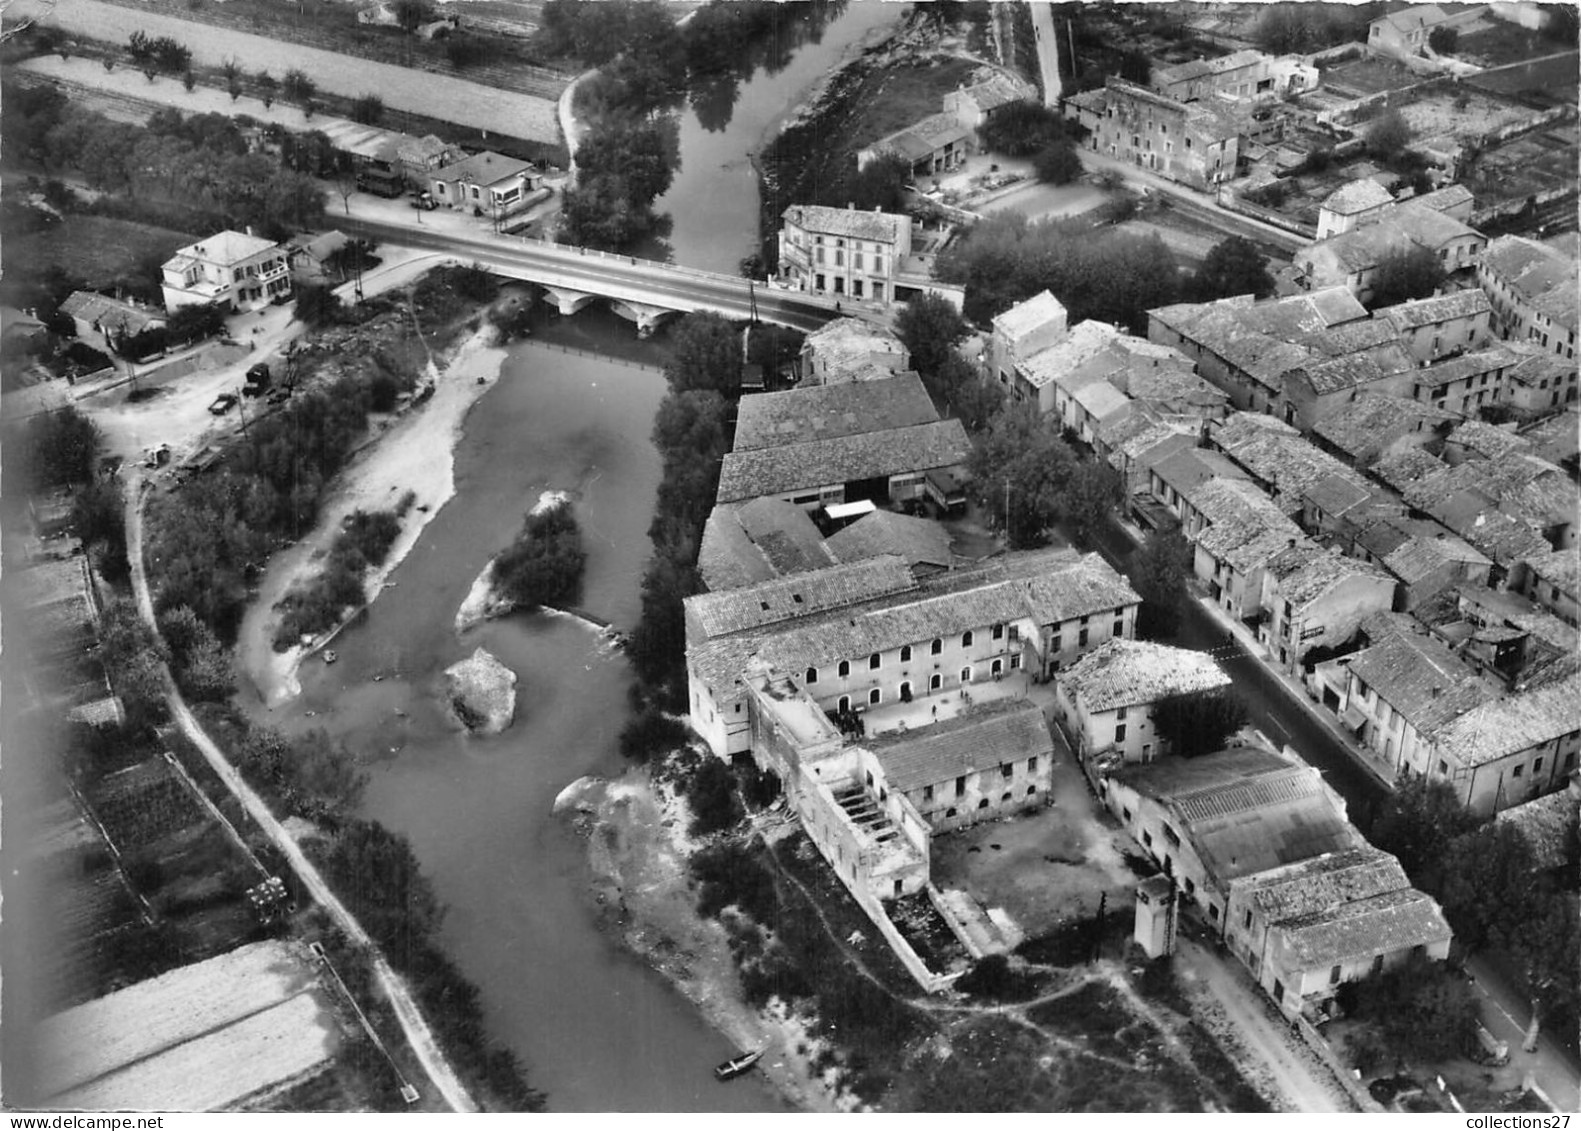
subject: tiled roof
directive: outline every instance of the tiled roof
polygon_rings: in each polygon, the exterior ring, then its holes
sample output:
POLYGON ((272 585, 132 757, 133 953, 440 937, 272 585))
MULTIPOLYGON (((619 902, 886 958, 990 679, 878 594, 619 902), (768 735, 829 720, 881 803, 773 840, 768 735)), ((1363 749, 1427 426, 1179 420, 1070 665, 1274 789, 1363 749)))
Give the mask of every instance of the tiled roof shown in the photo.
POLYGON ((1444 469, 1447 465, 1435 456, 1418 448, 1411 448, 1382 457, 1372 466, 1371 471, 1391 487, 1402 492, 1411 484, 1419 481, 1444 469))
POLYGON ((1432 364, 1416 373, 1414 379, 1416 383, 1431 388, 1478 376, 1511 366, 1518 360, 1517 356, 1505 347, 1496 345, 1485 349, 1471 352, 1432 364))
POLYGON ((821 534, 803 507, 780 500, 765 498, 743 504, 716 506, 706 522, 698 558, 698 569, 707 588, 713 591, 735 588, 789 574, 827 567, 839 561, 824 545, 821 534))
POLYGON ((1124 706, 1150 704, 1171 696, 1209 691, 1230 685, 1230 678, 1209 654, 1145 641, 1112 639, 1080 658, 1074 665, 1056 675, 1057 682, 1072 694, 1080 695, 1087 712, 1100 713, 1124 706))
POLYGON ((1414 399, 1373 392, 1365 392, 1353 400, 1345 403, 1317 422, 1313 432, 1365 467, 1391 443, 1423 427, 1431 428, 1443 422, 1457 418, 1454 414, 1414 399))
POLYGON ((1092 417, 1101 423, 1128 409, 1131 404, 1131 398, 1103 379, 1077 389, 1071 397, 1079 405, 1092 417))
POLYGON ((1010 103, 1024 100, 1030 96, 1026 87, 1005 75, 996 73, 987 79, 963 89, 960 93, 971 98, 984 112, 1010 103))
POLYGON ((1216 477, 1204 481, 1186 493, 1187 502, 1199 512, 1210 528, 1223 527, 1243 535, 1249 535, 1263 529, 1274 529, 1282 532, 1298 530, 1294 524, 1260 487, 1244 479, 1225 477, 1216 477))
POLYGON ((855 435, 727 454, 724 458, 719 483, 718 502, 729 502, 811 489, 821 486, 963 464, 973 449, 959 420, 947 420, 855 435))
POLYGON ((1468 543, 1434 521, 1397 517, 1386 517, 1363 532, 1358 539, 1359 543, 1383 562, 1386 568, 1407 585, 1415 585, 1432 576, 1448 564, 1489 565, 1489 559, 1468 543))
POLYGON ((1025 699, 1009 699, 972 708, 950 720, 903 732, 891 732, 865 742, 883 767, 890 789, 909 792, 972 772, 990 770, 1032 757, 1049 758, 1055 747, 1041 709, 1025 699))
POLYGON ((1522 559, 1529 569, 1544 581, 1558 587, 1572 596, 1576 595, 1581 576, 1581 547, 1572 546, 1567 549, 1555 550, 1534 554, 1522 559))
POLYGON ((1495 276, 1525 296, 1529 304, 1546 297, 1555 297, 1558 301, 1545 311, 1569 329, 1577 327, 1577 283, 1575 262, 1549 246, 1520 236, 1506 235, 1494 240, 1484 249, 1479 269, 1495 276))
POLYGON ((155 322, 165 323, 165 312, 131 304, 96 292, 74 291, 60 305, 59 310, 71 317, 82 319, 108 332, 134 335, 142 332, 155 322))
POLYGON ((1353 390, 1382 380, 1411 368, 1409 360, 1398 346, 1389 345, 1379 349, 1353 353, 1312 362, 1299 369, 1315 393, 1320 396, 1353 390))
POLYGON ((1576 706, 1581 700, 1581 675, 1572 674, 1562 680, 1534 689, 1479 704, 1445 725, 1435 737, 1435 746, 1455 757, 1462 765, 1475 766, 1542 745, 1581 728, 1576 706))
POLYGON ((1413 203, 1442 212, 1461 205, 1469 205, 1474 203, 1474 194, 1463 185, 1457 183, 1448 185, 1433 191, 1411 198, 1413 203))
POLYGON ((1034 388, 1041 388, 1053 381, 1068 392, 1083 384, 1103 379, 1103 371, 1078 371, 1078 367, 1096 356, 1122 333, 1117 328, 1107 323, 1087 320, 1072 328, 1065 337, 1053 345, 1019 361, 1017 370, 1034 388))
POLYGON ((1297 499, 1314 486, 1327 479, 1349 482, 1365 494, 1370 492, 1368 481, 1359 473, 1298 435, 1291 435, 1265 430, 1250 434, 1229 429, 1222 429, 1213 435, 1214 441, 1256 478, 1271 485, 1281 498, 1297 499))
POLYGON ((1194 447, 1196 443, 1196 431, 1188 425, 1173 421, 1151 422, 1137 433, 1121 442, 1109 459, 1112 465, 1119 466, 1128 459, 1139 467, 1144 466, 1144 459, 1160 460, 1176 451, 1194 447))
POLYGON ((213 235, 198 243, 177 250, 176 258, 184 256, 224 266, 235 264, 254 256, 278 248, 274 242, 231 230, 227 230, 213 235))
POLYGON ((1386 23, 1403 33, 1431 28, 1448 17, 1438 5, 1414 5, 1379 17, 1371 22, 1376 23, 1386 23))
POLYGON ((909 217, 875 211, 864 211, 812 205, 790 205, 783 214, 785 221, 813 233, 893 243, 899 239, 902 225, 909 227, 909 217))
POLYGON ((838 438, 929 423, 940 419, 919 376, 896 376, 888 380, 807 387, 741 397, 733 448, 736 452, 838 438))
POLYGON ((689 597, 685 601, 687 616, 699 624, 706 638, 710 639, 788 620, 804 618, 889 595, 915 590, 916 582, 907 563, 899 556, 887 556, 838 565, 794 577, 774 580, 744 588, 689 597))
POLYGON ((1116 771, 1115 778, 1162 803, 1182 825, 1210 876, 1220 884, 1312 857, 1357 847, 1365 843, 1347 820, 1315 770, 1261 751, 1244 749, 1220 752, 1191 759, 1168 759, 1116 771))
POLYGON ((899 338, 886 328, 878 327, 855 318, 840 318, 807 335, 802 348, 832 369, 860 364, 873 354, 891 354, 904 359, 906 351, 899 338))
POLYGON ((1296 969, 1326 968, 1357 959, 1448 941, 1453 935, 1435 900, 1416 889, 1403 888, 1281 923, 1277 928, 1281 938, 1277 944, 1288 956, 1290 966, 1296 969))
POLYGON ((1581 450, 1581 414, 1572 406, 1564 411, 1522 429, 1522 435, 1532 441, 1537 454, 1557 464, 1574 461, 1581 450))
MULTIPOLYGON (((1040 551, 1005 555, 980 567, 937 573, 918 580, 915 591, 876 597, 858 606, 835 608, 821 615, 775 625, 766 618, 758 631, 738 630, 734 636, 697 646, 689 639, 688 662, 712 688, 729 687, 753 657, 775 669, 799 672, 807 666, 820 666, 1001 623, 1025 620, 1047 625, 1124 608, 1141 600, 1127 582, 1096 554, 1081 556, 1069 551, 1040 551)), ((753 596, 756 588, 718 596, 753 596)), ((689 598, 688 613, 701 598, 689 598)), ((752 616, 755 604, 744 611, 752 616)))
POLYGON ((1167 485, 1196 506, 1196 488, 1214 479, 1247 479, 1246 473, 1221 453, 1188 445, 1164 445, 1160 444, 1147 451, 1139 462, 1140 466, 1154 473, 1167 485))
POLYGON ((1358 678, 1400 713, 1421 734, 1429 737, 1470 709, 1496 697, 1497 691, 1439 641, 1425 633, 1391 632, 1378 642, 1340 661, 1358 678))
POLYGON ((531 173, 533 169, 531 162, 509 157, 490 151, 484 151, 433 171, 430 175, 435 179, 479 184, 485 186, 493 185, 505 179, 531 173))
POLYGON ((1531 849, 1537 866, 1546 869, 1563 867, 1568 858, 1568 849, 1578 838, 1578 800, 1570 790, 1562 790, 1501 811, 1495 816, 1495 823, 1515 827, 1531 849))
POLYGON ((1393 197, 1372 179, 1358 179, 1349 182, 1329 194, 1321 204, 1321 208, 1343 216, 1364 212, 1393 202, 1393 197))
POLYGON ((1375 311, 1375 318, 1390 320, 1399 330, 1413 329, 1455 319, 1470 318, 1491 312, 1491 305, 1485 293, 1479 288, 1473 288, 1438 296, 1404 302, 1375 311))
POLYGON ((1478 420, 1468 420, 1459 424, 1447 437, 1447 443, 1461 446, 1471 452, 1486 458, 1497 459, 1512 452, 1528 450, 1531 446, 1529 441, 1516 434, 1514 427, 1501 427, 1478 420))
POLYGON ((1303 538, 1268 561, 1268 571, 1275 578, 1277 597, 1289 601, 1297 611, 1322 596, 1339 583, 1350 578, 1359 577, 1388 582, 1392 593, 1393 579, 1376 566, 1329 550, 1303 538))
POLYGON ((879 509, 828 538, 827 548, 838 560, 848 562, 885 554, 900 555, 911 565, 939 566, 948 567, 952 561, 950 533, 940 524, 931 520, 903 515, 879 509))
POLYGON ((1242 880, 1236 885, 1247 890, 1248 900, 1269 923, 1275 923, 1339 907, 1350 902, 1409 887, 1409 881, 1402 867, 1393 855, 1367 844, 1287 865, 1242 880))
POLYGON ((1543 348, 1534 342, 1520 342, 1512 341, 1506 345, 1519 359, 1506 375, 1511 383, 1537 388, 1541 382, 1548 381, 1559 387, 1558 382, 1577 373, 1577 362, 1573 359, 1567 360, 1543 348))
POLYGON ((1016 304, 994 318, 992 324, 994 332, 1001 335, 1013 344, 1052 321, 1065 325, 1066 309, 1047 289, 1027 299, 1016 304))

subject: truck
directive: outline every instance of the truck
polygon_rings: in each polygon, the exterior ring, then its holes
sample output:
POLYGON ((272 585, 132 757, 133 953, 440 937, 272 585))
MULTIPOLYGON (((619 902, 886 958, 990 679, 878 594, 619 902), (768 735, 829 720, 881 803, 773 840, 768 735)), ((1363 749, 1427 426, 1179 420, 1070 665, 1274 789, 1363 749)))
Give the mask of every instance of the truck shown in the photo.
POLYGON ((250 397, 257 397, 263 395, 270 385, 272 378, 271 370, 266 363, 258 363, 249 368, 246 374, 246 380, 242 390, 243 394, 250 397))

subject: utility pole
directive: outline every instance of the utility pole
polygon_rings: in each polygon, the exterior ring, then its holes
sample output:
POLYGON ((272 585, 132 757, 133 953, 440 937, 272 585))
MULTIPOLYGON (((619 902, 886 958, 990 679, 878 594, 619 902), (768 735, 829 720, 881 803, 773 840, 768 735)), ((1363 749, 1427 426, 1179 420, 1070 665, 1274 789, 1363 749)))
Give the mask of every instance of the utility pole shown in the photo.
POLYGON ((1010 539, 1011 532, 1010 523, 1010 480, 1008 476, 1005 477, 1004 505, 1005 527, 1007 543, 1010 539))

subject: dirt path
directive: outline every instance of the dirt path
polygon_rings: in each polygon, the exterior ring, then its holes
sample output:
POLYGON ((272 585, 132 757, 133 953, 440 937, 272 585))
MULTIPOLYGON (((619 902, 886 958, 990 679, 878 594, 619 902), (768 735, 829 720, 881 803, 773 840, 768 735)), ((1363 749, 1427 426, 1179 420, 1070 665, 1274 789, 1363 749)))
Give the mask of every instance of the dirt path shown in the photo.
POLYGON ((154 36, 170 36, 191 49, 194 63, 218 68, 226 58, 240 59, 249 71, 268 70, 278 78, 293 69, 304 71, 325 92, 356 98, 370 91, 378 92, 388 109, 443 119, 512 137, 555 144, 560 139, 555 100, 489 87, 447 75, 397 66, 214 26, 92 0, 20 0, 6 10, 9 21, 39 17, 74 34, 124 44, 135 30, 154 36))
MULTIPOLYGON (((214 772, 286 859, 307 892, 321 906, 354 945, 369 953, 376 981, 392 1007, 415 1057, 451 1110, 470 1113, 477 1110, 474 1101, 446 1058, 409 990, 368 935, 262 799, 244 780, 192 713, 166 667, 160 665, 166 700, 175 722, 199 750, 214 772)), ((127 540, 133 587, 140 615, 157 636, 158 630, 143 560, 143 483, 134 472, 127 484, 127 540)))
POLYGON ((1235 976, 1239 972, 1197 942, 1181 936, 1176 958, 1199 1018, 1260 1091, 1275 1090, 1281 1110, 1304 1113, 1351 1112, 1355 1109, 1330 1072, 1291 1032, 1288 1025, 1271 1019, 1257 990, 1235 976))

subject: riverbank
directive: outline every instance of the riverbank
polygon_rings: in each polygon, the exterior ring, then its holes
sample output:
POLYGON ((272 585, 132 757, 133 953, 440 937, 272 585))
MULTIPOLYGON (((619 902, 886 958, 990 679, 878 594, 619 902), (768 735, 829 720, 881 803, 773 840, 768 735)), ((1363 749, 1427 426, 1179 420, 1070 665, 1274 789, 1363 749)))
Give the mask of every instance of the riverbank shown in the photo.
POLYGON ((598 907, 598 927, 658 972, 701 1012, 707 1022, 741 1049, 767 1048, 756 1070, 787 1100, 803 1111, 826 1113, 853 1109, 854 1098, 839 1096, 813 1065, 822 1043, 776 1001, 760 1011, 745 1001, 727 933, 718 921, 700 917, 689 881, 689 857, 700 845, 686 833, 689 817, 685 803, 645 767, 634 767, 614 781, 583 780, 562 794, 565 817, 587 841, 592 875, 589 892, 598 907))
POLYGON ((494 344, 497 331, 486 321, 448 354, 429 360, 427 377, 435 391, 425 403, 373 426, 376 431, 328 494, 314 529, 272 561, 244 620, 238 643, 238 662, 266 704, 272 707, 301 693, 297 675, 301 663, 322 648, 363 610, 353 610, 333 629, 306 645, 275 653, 271 644, 280 614, 275 605, 285 594, 317 572, 344 519, 356 510, 390 509, 409 491, 415 499, 400 521, 401 529, 383 562, 367 576, 365 591, 370 603, 414 546, 426 526, 455 493, 454 452, 470 408, 498 376, 506 351, 494 344))

